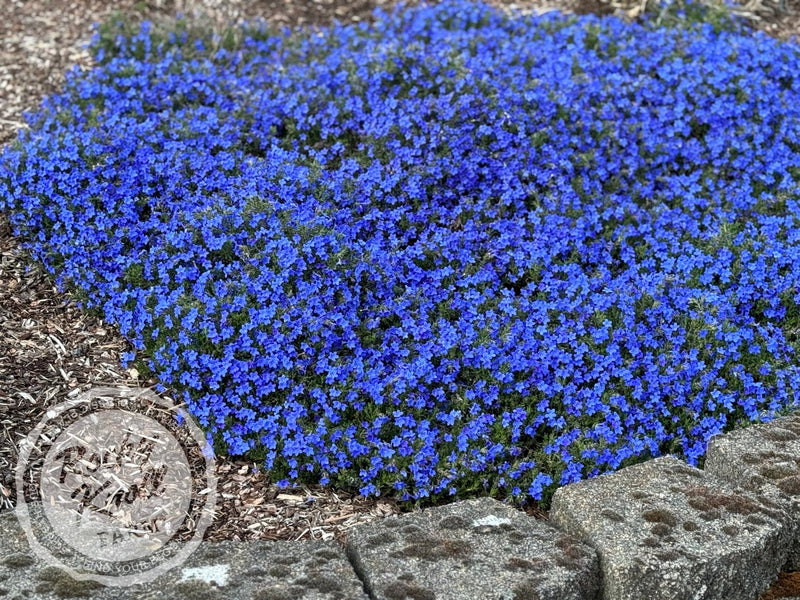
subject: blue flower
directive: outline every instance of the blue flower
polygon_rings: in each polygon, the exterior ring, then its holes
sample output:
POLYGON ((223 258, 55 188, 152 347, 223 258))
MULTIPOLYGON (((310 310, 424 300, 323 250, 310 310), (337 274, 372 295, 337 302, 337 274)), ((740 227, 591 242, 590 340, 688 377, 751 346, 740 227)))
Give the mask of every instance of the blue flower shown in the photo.
POLYGON ((0 206, 27 247, 62 286, 71 285, 132 343, 121 362, 142 361, 208 432, 233 455, 254 452, 282 488, 314 476, 372 495, 393 493, 405 501, 504 486, 514 496, 542 500, 559 486, 674 449, 697 465, 710 437, 742 418, 756 420, 797 404, 800 297, 800 237, 794 215, 800 212, 800 49, 734 28, 668 27, 592 17, 508 15, 483 3, 448 0, 377 14, 373 23, 278 34, 250 24, 235 49, 219 50, 212 36, 183 32, 162 36, 148 23, 137 33, 93 42, 97 68, 69 72, 62 91, 46 99, 21 136, 0 153, 0 206))

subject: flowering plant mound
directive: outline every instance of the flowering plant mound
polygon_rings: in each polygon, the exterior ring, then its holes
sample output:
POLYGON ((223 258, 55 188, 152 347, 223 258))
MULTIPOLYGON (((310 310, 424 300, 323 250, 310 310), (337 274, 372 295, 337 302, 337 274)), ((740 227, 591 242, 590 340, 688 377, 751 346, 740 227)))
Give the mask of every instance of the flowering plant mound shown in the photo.
POLYGON ((70 74, 63 92, 47 99, 19 140, 0 157, 0 208, 60 283, 70 282, 133 342, 151 371, 181 396, 215 442, 232 455, 258 456, 281 484, 318 481, 408 500, 479 492, 546 500, 557 486, 669 452, 698 464, 711 435, 794 407, 799 386, 800 290, 800 50, 793 45, 707 26, 659 28, 612 19, 508 16, 482 4, 450 1, 377 15, 375 24, 275 33, 253 26, 239 31, 232 44, 180 33, 157 37, 148 28, 96 48, 100 67, 70 74))

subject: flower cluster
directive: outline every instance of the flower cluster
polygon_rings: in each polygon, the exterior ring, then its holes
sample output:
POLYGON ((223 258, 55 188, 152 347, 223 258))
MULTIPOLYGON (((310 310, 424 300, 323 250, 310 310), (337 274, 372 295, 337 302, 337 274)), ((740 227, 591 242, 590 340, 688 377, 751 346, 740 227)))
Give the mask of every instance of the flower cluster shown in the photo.
POLYGON ((800 187, 800 49, 793 44, 709 27, 663 28, 608 19, 506 14, 480 3, 450 0, 376 15, 375 23, 278 32, 252 25, 240 31, 233 46, 179 33, 156 39, 147 28, 97 49, 102 66, 69 74, 64 91, 47 99, 20 138, 0 155, 0 206, 36 257, 63 283, 71 283, 130 339, 161 382, 181 395, 192 413, 229 454, 257 456, 281 483, 316 481, 411 500, 477 492, 546 500, 555 487, 668 452, 698 464, 711 435, 795 406, 800 385, 800 187))

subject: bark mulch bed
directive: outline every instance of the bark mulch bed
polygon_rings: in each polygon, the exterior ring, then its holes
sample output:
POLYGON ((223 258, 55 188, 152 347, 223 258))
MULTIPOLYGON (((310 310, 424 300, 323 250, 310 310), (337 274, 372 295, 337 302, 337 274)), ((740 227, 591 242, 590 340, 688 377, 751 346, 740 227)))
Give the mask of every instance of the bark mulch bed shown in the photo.
MULTIPOLYGON (((14 474, 19 443, 40 420, 48 408, 93 387, 125 386, 148 387, 156 382, 142 380, 136 371, 120 368, 120 354, 132 350, 115 328, 79 309, 68 294, 58 290, 45 272, 20 247, 20 241, 14 238, 4 217, 0 214, 0 510, 9 510, 15 506, 14 474)), ((198 11, 218 26, 255 16, 280 25, 320 24, 367 19, 380 0, 168 0, 141 2, 124 0, 4 0, 0 28, 0 144, 7 143, 24 124, 22 111, 35 109, 43 97, 58 90, 65 71, 73 65, 91 66, 91 59, 83 47, 91 35, 91 25, 118 11, 150 19, 166 18, 181 10, 191 15, 198 11)), ((321 539, 343 541, 346 530, 354 524, 409 510, 391 500, 367 499, 350 492, 317 486, 281 491, 253 463, 217 457, 219 485, 218 517, 207 533, 207 540, 256 539, 281 540, 321 539)), ((800 0, 786 0, 782 7, 764 0, 741 7, 755 28, 784 39, 800 31, 800 0)), ((555 9, 578 13, 626 14, 633 17, 644 8, 640 1, 611 3, 599 0, 522 0, 514 4, 505 0, 494 0, 495 4, 542 12, 555 9)), ((544 512, 531 506, 527 513, 538 518, 547 518, 544 512)))

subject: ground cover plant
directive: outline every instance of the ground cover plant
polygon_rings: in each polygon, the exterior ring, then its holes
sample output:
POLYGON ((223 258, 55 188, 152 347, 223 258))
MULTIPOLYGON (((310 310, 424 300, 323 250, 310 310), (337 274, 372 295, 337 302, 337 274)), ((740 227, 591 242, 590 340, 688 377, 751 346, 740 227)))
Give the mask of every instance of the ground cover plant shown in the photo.
POLYGON ((411 500, 490 494, 546 501, 557 486, 669 452, 698 465, 711 435, 797 407, 800 380, 797 353, 800 348, 798 186, 800 177, 800 53, 797 46, 740 31, 734 23, 665 26, 612 19, 510 16, 482 4, 450 1, 379 15, 374 24, 288 32, 250 26, 220 38, 189 31, 102 31, 93 45, 100 67, 69 75, 63 92, 47 99, 25 133, 0 156, 0 207, 37 258, 133 341, 140 361, 178 393, 222 452, 257 457, 281 484, 313 481, 411 500))

